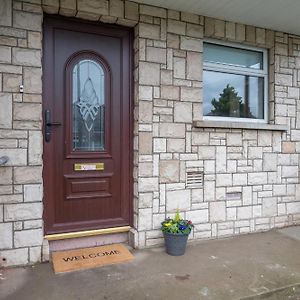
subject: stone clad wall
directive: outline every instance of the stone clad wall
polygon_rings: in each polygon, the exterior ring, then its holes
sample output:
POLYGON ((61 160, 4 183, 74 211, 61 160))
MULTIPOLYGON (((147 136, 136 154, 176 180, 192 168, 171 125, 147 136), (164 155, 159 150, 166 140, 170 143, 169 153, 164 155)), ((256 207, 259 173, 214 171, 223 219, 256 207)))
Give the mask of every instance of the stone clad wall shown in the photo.
POLYGON ((160 222, 179 207, 184 217, 192 219, 196 227, 190 238, 210 238, 266 230, 299 222, 300 216, 298 161, 300 148, 299 84, 300 50, 300 37, 253 27, 121 0, 30 0, 24 1, 2 0, 0 4, 0 156, 8 155, 11 161, 4 167, 0 167, 0 256, 7 259, 5 266, 32 263, 47 259, 48 250, 45 241, 43 248, 42 195, 42 85, 41 81, 42 33, 42 12, 91 20, 101 22, 133 27, 135 32, 134 53, 134 120, 134 243, 137 248, 161 244, 160 222), (192 122, 202 119, 202 54, 204 37, 226 40, 269 49, 269 114, 270 124, 288 124, 289 130, 285 132, 276 131, 209 128, 195 128, 192 122), (203 172, 203 187, 189 189, 186 185, 186 173, 196 171, 203 172), (20 93, 20 84, 24 85, 24 92, 20 93))
POLYGON ((138 199, 139 207, 136 226, 139 230, 139 246, 149 246, 162 242, 159 222, 179 208, 185 217, 194 221, 196 227, 190 238, 211 238, 260 231, 292 224, 299 221, 300 203, 296 193, 299 189, 297 139, 296 105, 299 100, 299 90, 297 64, 298 60, 298 39, 289 35, 255 27, 156 8, 147 7, 141 10, 148 16, 140 16, 139 33, 139 130, 138 199), (202 50, 203 38, 219 39, 269 49, 269 122, 273 124, 288 124, 291 130, 285 132, 276 131, 206 128, 195 128, 191 122, 202 118, 202 50), (186 188, 186 172, 199 170, 203 172, 203 188, 186 188))
POLYGON ((2 0, 0 4, 0 156, 7 155, 10 159, 5 167, 0 167, 0 265, 11 265, 33 263, 41 260, 41 247, 43 238, 42 221, 42 135, 41 131, 42 121, 42 104, 41 63, 42 11, 40 5, 16 1, 2 0), (24 93, 20 93, 20 85, 24 85, 24 93), (2 261, 3 257, 8 261, 2 261))

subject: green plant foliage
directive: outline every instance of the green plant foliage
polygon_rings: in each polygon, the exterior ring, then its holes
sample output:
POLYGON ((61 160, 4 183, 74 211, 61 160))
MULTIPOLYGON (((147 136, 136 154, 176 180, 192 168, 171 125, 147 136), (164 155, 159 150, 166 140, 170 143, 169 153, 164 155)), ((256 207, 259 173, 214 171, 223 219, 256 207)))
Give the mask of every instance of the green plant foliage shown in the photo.
POLYGON ((190 220, 186 220, 182 219, 180 215, 178 209, 177 211, 174 218, 173 219, 169 218, 168 218, 164 221, 160 224, 162 224, 161 228, 162 232, 166 232, 176 234, 189 234, 194 226, 190 220))
POLYGON ((175 222, 179 222, 181 219, 178 208, 177 210, 174 218, 175 222))

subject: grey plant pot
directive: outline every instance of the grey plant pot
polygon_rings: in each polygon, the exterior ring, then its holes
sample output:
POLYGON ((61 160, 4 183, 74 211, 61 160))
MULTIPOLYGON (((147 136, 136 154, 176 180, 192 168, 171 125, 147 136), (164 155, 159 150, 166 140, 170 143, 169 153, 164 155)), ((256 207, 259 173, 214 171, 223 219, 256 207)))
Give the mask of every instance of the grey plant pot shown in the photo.
POLYGON ((189 234, 175 234, 166 232, 162 233, 164 234, 165 243, 166 251, 169 255, 175 256, 179 256, 184 255, 186 248, 188 237, 189 234))

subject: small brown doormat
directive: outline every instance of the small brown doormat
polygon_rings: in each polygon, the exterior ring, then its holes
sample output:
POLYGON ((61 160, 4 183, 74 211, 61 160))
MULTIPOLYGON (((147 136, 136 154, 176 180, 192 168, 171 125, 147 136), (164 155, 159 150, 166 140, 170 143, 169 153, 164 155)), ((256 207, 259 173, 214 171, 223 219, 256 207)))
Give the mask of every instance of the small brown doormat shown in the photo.
POLYGON ((73 250, 53 252, 52 255, 52 259, 55 273, 68 272, 83 269, 93 268, 106 265, 119 263, 129 261, 135 257, 131 254, 126 247, 120 244, 112 244, 98 247, 86 248, 73 250))

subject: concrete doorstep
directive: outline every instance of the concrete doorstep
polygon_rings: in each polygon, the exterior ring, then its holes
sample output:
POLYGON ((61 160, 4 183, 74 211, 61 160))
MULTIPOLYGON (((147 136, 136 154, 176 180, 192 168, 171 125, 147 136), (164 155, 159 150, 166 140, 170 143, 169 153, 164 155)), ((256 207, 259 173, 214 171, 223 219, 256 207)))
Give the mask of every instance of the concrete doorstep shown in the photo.
POLYGON ((6 269, 0 270, 0 299, 15 300, 52 300, 60 299, 64 300, 129 299, 186 299, 221 300, 226 299, 293 300, 300 299, 300 227, 293 227, 280 230, 263 233, 247 235, 224 239, 190 243, 184 256, 178 257, 173 257, 166 254, 163 248, 156 248, 132 251, 136 259, 131 262, 64 274, 55 275, 50 264, 42 264, 30 267, 6 269))

